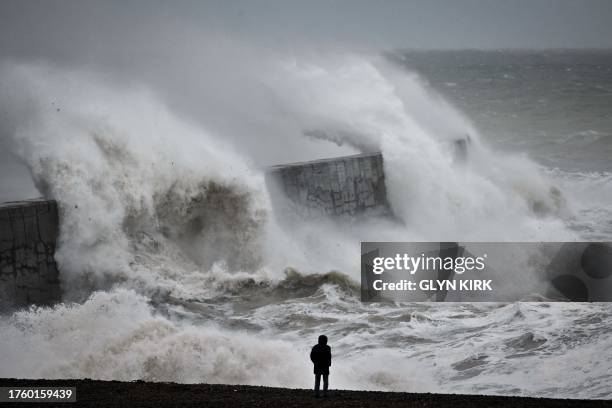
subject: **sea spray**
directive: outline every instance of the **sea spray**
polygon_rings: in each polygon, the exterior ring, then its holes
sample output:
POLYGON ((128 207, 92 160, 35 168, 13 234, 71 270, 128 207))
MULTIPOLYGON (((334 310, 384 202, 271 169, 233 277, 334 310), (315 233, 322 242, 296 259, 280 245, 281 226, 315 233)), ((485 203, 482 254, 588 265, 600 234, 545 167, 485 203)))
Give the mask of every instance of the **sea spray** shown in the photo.
POLYGON ((382 150, 389 198, 396 215, 406 223, 409 236, 434 240, 464 239, 522 239, 531 240, 574 236, 559 218, 564 215, 563 201, 556 198, 558 191, 535 164, 523 157, 494 152, 480 141, 480 136, 474 126, 432 90, 425 87, 416 75, 404 73, 383 59, 357 56, 336 56, 318 61, 294 62, 281 64, 284 75, 269 84, 280 95, 284 108, 297 118, 309 137, 317 137, 369 151, 382 150), (454 159, 453 141, 470 138, 469 159, 465 166, 458 166, 454 159))
POLYGON ((45 195, 58 201, 62 219, 59 244, 56 256, 68 297, 99 288, 107 288, 119 282, 131 283, 146 292, 178 284, 184 270, 207 269, 216 261, 238 269, 248 267, 252 272, 259 267, 258 230, 264 222, 266 203, 261 175, 253 171, 228 148, 205 131, 178 119, 148 91, 137 88, 118 90, 93 75, 27 66, 11 66, 4 69, 3 87, 19 86, 19 93, 5 109, 10 114, 24 110, 29 115, 18 123, 13 137, 16 148, 29 165, 36 183, 45 195))

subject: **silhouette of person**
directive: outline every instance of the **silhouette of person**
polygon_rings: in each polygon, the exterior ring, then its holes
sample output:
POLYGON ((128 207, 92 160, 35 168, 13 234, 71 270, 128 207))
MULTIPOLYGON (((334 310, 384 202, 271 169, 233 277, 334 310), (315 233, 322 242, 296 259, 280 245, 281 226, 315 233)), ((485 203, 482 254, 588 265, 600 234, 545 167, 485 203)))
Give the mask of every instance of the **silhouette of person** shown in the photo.
POLYGON ((327 344, 328 339, 324 334, 318 337, 318 343, 311 349, 310 358, 314 365, 315 383, 314 392, 315 390, 315 396, 319 397, 320 380, 323 375, 323 395, 327 395, 329 368, 331 365, 331 349, 327 344))

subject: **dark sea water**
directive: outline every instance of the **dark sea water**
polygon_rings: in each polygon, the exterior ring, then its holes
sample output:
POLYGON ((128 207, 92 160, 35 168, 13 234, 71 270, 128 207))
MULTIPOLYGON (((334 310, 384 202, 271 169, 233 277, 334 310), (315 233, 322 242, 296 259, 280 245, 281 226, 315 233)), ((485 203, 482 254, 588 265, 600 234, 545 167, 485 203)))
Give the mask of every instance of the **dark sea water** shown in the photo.
POLYGON ((525 152, 544 165, 568 170, 591 171, 612 171, 612 51, 561 51, 494 51, 424 52, 397 52, 390 57, 403 65, 420 73, 432 86, 449 99, 475 123, 489 142, 496 147, 517 152, 525 152))

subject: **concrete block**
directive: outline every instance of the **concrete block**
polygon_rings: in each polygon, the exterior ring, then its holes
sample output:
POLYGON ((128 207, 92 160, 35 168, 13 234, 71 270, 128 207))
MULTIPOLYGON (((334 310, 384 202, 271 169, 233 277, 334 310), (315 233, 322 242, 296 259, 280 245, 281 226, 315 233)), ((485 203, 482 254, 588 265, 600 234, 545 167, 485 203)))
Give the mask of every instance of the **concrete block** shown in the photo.
POLYGON ((285 214, 293 212, 301 214, 305 212, 312 216, 329 215, 345 215, 356 216, 367 212, 385 216, 392 214, 387 199, 383 168, 383 156, 379 153, 374 153, 275 166, 268 169, 266 180, 276 209, 285 214), (303 212, 298 208, 308 209, 303 212))
POLYGON ((37 304, 51 304, 61 300, 61 293, 59 281, 59 272, 54 259, 54 255, 59 228, 59 221, 57 203, 53 201, 39 200, 28 201, 0 204, 0 311, 37 304))

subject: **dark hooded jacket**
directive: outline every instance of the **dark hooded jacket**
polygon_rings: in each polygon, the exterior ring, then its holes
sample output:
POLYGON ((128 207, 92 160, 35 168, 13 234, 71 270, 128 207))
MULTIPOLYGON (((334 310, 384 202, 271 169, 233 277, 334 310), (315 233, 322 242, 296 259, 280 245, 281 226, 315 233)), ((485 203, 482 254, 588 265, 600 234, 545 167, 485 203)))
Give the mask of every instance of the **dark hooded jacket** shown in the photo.
POLYGON ((310 358, 314 365, 314 374, 318 374, 329 375, 329 368, 331 365, 331 348, 327 344, 327 336, 319 336, 318 344, 313 347, 310 354, 310 358))

